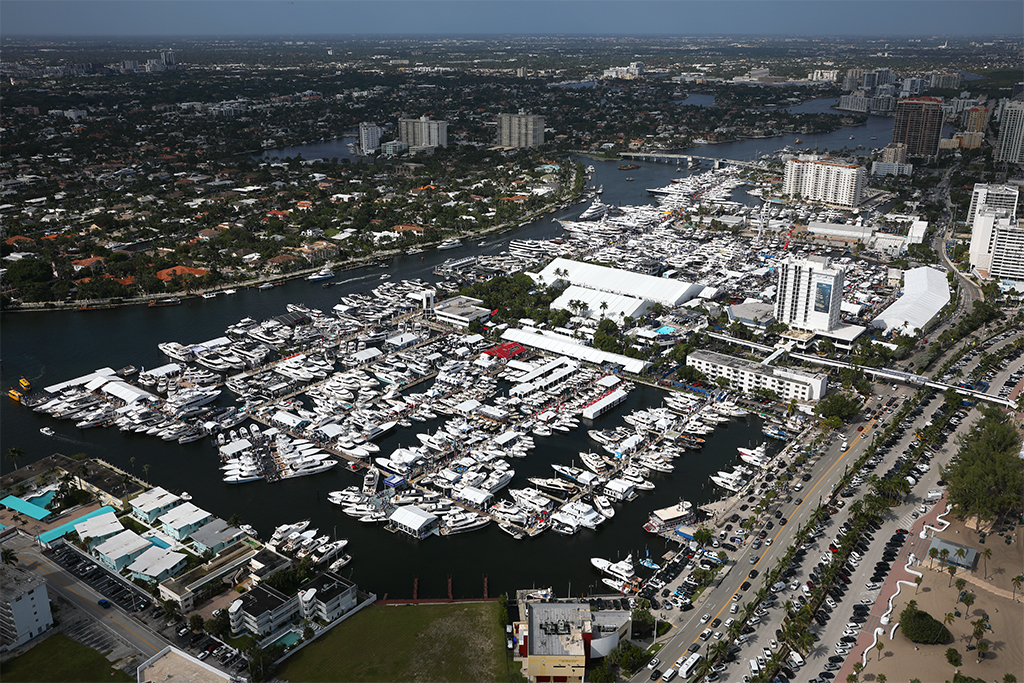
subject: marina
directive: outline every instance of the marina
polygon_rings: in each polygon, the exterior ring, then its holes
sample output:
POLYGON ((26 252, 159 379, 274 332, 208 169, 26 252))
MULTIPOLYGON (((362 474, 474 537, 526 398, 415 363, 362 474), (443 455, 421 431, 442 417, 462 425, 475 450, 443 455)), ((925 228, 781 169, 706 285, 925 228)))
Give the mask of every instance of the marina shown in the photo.
MULTIPOLYGON (((623 461, 587 435, 588 429, 537 418, 545 404, 536 405, 531 416, 513 407, 509 423, 476 418, 471 439, 451 440, 449 450, 436 450, 416 437, 449 433, 464 416, 434 410, 439 405, 450 410, 471 399, 498 408, 496 398, 510 399, 511 380, 470 369, 464 377, 430 364, 417 364, 432 353, 449 354, 464 346, 472 353, 458 362, 468 365, 483 348, 454 343, 470 335, 441 334, 406 317, 420 304, 375 308, 382 299, 372 293, 381 272, 374 266, 335 277, 329 290, 314 282, 296 281, 264 291, 252 289, 205 301, 185 301, 172 308, 113 309, 88 314, 107 318, 101 325, 127 325, 147 331, 131 339, 95 340, 94 317, 88 326, 72 318, 55 329, 56 318, 21 318, 9 326, 10 361, 4 365, 5 380, 16 362, 30 378, 43 377, 50 382, 88 373, 99 363, 119 360, 139 367, 138 378, 128 385, 153 395, 162 408, 170 402, 154 370, 172 363, 180 366, 174 393, 197 392, 171 403, 180 417, 168 414, 159 423, 184 416, 184 422, 215 416, 219 425, 195 441, 168 442, 149 434, 100 428, 81 431, 70 423, 39 415, 26 420, 25 407, 10 403, 3 408, 14 439, 26 434, 23 443, 49 451, 101 451, 123 468, 133 456, 150 465, 149 478, 167 487, 188 488, 194 497, 227 517, 236 512, 259 533, 268 535, 287 518, 310 517, 323 529, 338 524, 342 536, 368 550, 346 569, 371 576, 396 594, 408 593, 413 572, 419 574, 422 592, 441 594, 444 575, 454 574, 457 594, 478 595, 481 574, 489 574, 491 585, 512 585, 521 570, 553 583, 593 581, 577 567, 554 567, 542 560, 548 552, 563 552, 564 544, 586 543, 593 553, 607 547, 609 555, 652 538, 640 532, 653 510, 676 504, 682 498, 697 508, 725 494, 709 477, 741 463, 736 447, 756 448, 764 440, 762 419, 755 415, 733 418, 721 428, 691 434, 694 446, 703 442, 703 449, 690 451, 678 441, 666 445, 684 452, 680 458, 665 459, 661 443, 646 442, 623 461), (449 510, 437 510, 447 538, 416 542, 403 533, 384 533, 373 523, 359 521, 328 500, 329 494, 354 487, 364 496, 364 478, 371 464, 379 471, 376 496, 398 502, 398 495, 382 496, 386 478, 411 474, 410 487, 424 497, 407 501, 429 506, 431 494, 451 500, 449 510), (241 424, 229 425, 242 412, 252 417, 246 425, 251 445, 262 438, 269 451, 290 446, 303 450, 302 438, 338 462, 318 474, 247 483, 225 481, 218 434, 224 434, 224 445, 235 442, 230 433, 241 431, 241 424), (463 477, 478 484, 493 476, 495 484, 505 470, 493 468, 493 462, 459 462, 475 452, 484 453, 511 430, 524 448, 499 460, 515 472, 486 506, 451 497, 456 488, 486 490, 477 485, 457 487, 463 477), (344 429, 352 446, 334 440, 326 450, 308 433, 322 411, 344 399, 343 389, 352 392, 352 410, 341 420, 316 426, 344 429), (412 333, 423 338, 414 345, 360 361, 355 354, 385 347, 386 339, 412 333), (184 348, 204 346, 194 361, 176 360, 155 347, 176 338, 184 348), (391 457, 406 450, 430 455, 403 472, 388 469, 375 459, 386 459, 398 469, 403 464, 391 457), (484 558, 502 556, 512 543, 522 543, 521 567, 511 568, 484 558), (554 522, 538 513, 557 502, 583 501, 590 509, 574 506, 554 522), (361 371, 374 386, 343 387, 335 375, 361 371), (412 394, 433 392, 440 377, 462 380, 442 383, 449 391, 430 396, 431 404, 407 400, 412 394), (478 385, 481 377, 490 377, 492 383, 473 387, 494 392, 484 400, 457 390, 467 382, 478 385), (599 489, 589 475, 627 482, 632 478, 634 501, 626 504, 630 489, 619 484, 599 489), (283 315, 308 316, 309 323, 273 325, 267 322, 283 315), (298 417, 307 424, 281 425, 279 412, 298 417), (544 522, 564 532, 529 535, 544 522), (239 351, 254 352, 256 347, 268 349, 266 357, 247 359, 239 351), (267 508, 267 499, 287 501, 287 511, 267 508), (72 348, 57 344, 70 333, 81 341, 72 348), (415 572, 387 561, 398 553, 415 572), (367 437, 376 429, 387 427, 389 422, 397 423, 374 440, 367 437), (193 340, 228 338, 228 344, 208 344, 193 340), (236 334, 242 328, 251 329, 265 339, 236 334), (198 405, 213 389, 222 392, 205 405, 198 405), (409 426, 401 426, 390 414, 397 409, 409 426), (216 370, 198 363, 199 355, 210 364, 227 363, 216 370), (291 301, 309 310, 291 310, 285 305, 291 301), (292 337, 284 340, 281 329, 292 328, 292 337), (555 464, 584 484, 554 470, 555 464), (54 436, 39 434, 42 427, 51 427, 54 436), (27 333, 42 343, 25 344, 27 333), (201 303, 205 312, 197 318, 194 308, 201 303), (469 514, 487 514, 488 524, 469 514), (359 343, 384 332, 384 339, 359 343), (212 413, 187 415, 194 408, 212 413), (254 438, 249 427, 256 425, 260 436, 254 438), (577 486, 576 492, 557 488, 566 485, 577 486), (316 368, 318 362, 330 363, 333 368, 316 368), (365 444, 372 443, 380 450, 371 453, 365 444), (531 439, 535 449, 521 452, 531 439), (464 558, 453 567, 449 557, 464 558), (364 318, 354 314, 354 310, 366 310, 364 318), (156 377, 155 386, 141 384, 156 377), (463 476, 455 482, 450 472, 463 476), (604 472, 600 476, 587 463, 604 472)), ((607 238, 592 235, 580 240, 548 218, 516 231, 508 238, 452 250, 455 259, 493 257, 492 267, 527 266, 531 252, 544 252, 535 262, 557 255, 613 250, 622 239, 647 239, 656 244, 658 224, 639 221, 636 226, 616 226, 609 215, 607 238)), ((432 275, 450 257, 432 250, 414 256, 398 257, 389 270, 396 300, 427 284, 440 290, 480 276, 467 269, 455 279, 432 275)), ((661 173, 661 186, 682 175, 669 168, 644 166, 633 172, 639 182, 621 186, 604 177, 603 201, 619 210, 618 192, 636 203, 621 215, 663 215, 646 189, 653 187, 651 173, 661 173)), ((598 430, 637 429, 622 418, 644 408, 666 408, 665 391, 638 384, 625 394, 620 403, 592 417, 598 430)), ((707 245, 707 253, 720 253, 729 243, 685 236, 675 236, 685 250, 707 245)), ((574 222, 590 202, 555 214, 556 220, 574 222)), ((610 387, 594 388, 587 401, 600 400, 610 387)), ((733 198, 745 190, 737 185, 726 192, 733 198)), ((598 177, 610 165, 599 161, 598 177)), ((734 259, 743 260, 743 251, 733 249, 734 259)), ((245 469, 235 468, 240 480, 245 469)))

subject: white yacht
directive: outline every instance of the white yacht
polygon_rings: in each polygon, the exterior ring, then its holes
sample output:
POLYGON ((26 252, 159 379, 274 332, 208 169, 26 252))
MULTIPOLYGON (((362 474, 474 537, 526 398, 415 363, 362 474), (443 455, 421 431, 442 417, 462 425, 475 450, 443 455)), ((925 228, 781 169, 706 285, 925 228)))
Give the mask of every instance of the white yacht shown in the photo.
POLYGON ((309 275, 306 279, 309 281, 317 281, 329 279, 333 278, 336 274, 328 267, 324 267, 319 271, 313 274, 309 275))
POLYGON ((448 250, 463 246, 460 240, 456 238, 451 238, 443 241, 437 247, 438 250, 448 250))

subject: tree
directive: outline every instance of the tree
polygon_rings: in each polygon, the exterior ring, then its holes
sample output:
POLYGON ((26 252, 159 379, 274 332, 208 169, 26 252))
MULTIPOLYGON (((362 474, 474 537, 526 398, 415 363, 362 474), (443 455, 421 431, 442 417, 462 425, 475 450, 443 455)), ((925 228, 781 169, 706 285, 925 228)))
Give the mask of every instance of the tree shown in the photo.
POLYGON ((587 678, 593 683, 615 683, 618 677, 609 667, 605 658, 595 667, 588 673, 587 678))
POLYGON ((857 683, 858 679, 858 677, 856 673, 852 672, 848 674, 846 679, 846 683, 857 683))
POLYGON ((880 660, 881 654, 881 653, 884 649, 884 643, 880 640, 875 643, 875 648, 878 652, 878 660, 880 660))
POLYGON ((8 448, 6 455, 9 460, 10 460, 16 469, 18 468, 18 461, 25 456, 25 452, 19 447, 13 446, 8 448))
MULTIPOLYGON (((904 635, 913 642, 926 644, 945 643, 952 640, 952 636, 945 626, 926 612, 918 609, 915 601, 910 601, 900 615, 900 628, 904 635)), ((946 613, 944 621, 948 624, 953 622, 954 618, 952 613, 946 613)))
POLYGON ((978 661, 985 658, 985 654, 986 654, 990 647, 988 642, 984 640, 978 640, 977 643, 978 661))
POLYGON ((950 625, 955 622, 955 614, 951 612, 944 614, 943 622, 947 625, 950 625))
POLYGON ((960 667, 962 659, 958 651, 955 648, 951 647, 946 649, 945 654, 946 661, 953 667, 960 667))
POLYGON ((641 638, 647 638, 654 630, 656 624, 654 615, 647 609, 636 608, 632 612, 632 625, 634 635, 641 638))
POLYGON ((694 533, 694 540, 702 547, 710 543, 714 536, 713 531, 706 527, 699 527, 694 533))
POLYGON ((933 547, 929 549, 929 556, 932 561, 932 568, 934 565, 934 560, 939 556, 939 552, 938 548, 933 547))
POLYGON ((953 579, 957 571, 956 565, 949 564, 947 567, 947 571, 950 575, 950 581, 947 587, 952 587, 953 583, 953 579))
POLYGON ((856 661, 853 666, 854 673, 858 675, 863 671, 864 665, 861 661, 856 661))
POLYGON ((1013 588, 1013 593, 1012 598, 1015 599, 1015 594, 1016 590, 1020 589, 1022 584, 1024 584, 1024 574, 1020 574, 1013 577, 1011 581, 1013 588))
MULTIPOLYGON (((962 592, 966 585, 965 579, 961 578, 956 580, 954 584, 958 592, 962 592)), ((959 596, 958 599, 959 602, 959 596)))
POLYGON ((149 483, 148 474, 151 468, 151 465, 147 463, 148 464, 144 464, 143 469, 146 476, 146 480, 147 484, 149 483))
POLYGON ((204 627, 204 620, 201 614, 197 613, 193 613, 189 618, 189 624, 191 629, 195 632, 199 632, 203 631, 204 627))
POLYGON ((967 608, 965 611, 969 614, 970 607, 972 606, 975 601, 976 597, 973 593, 967 593, 963 596, 962 601, 967 608))
POLYGON ((921 585, 923 580, 921 576, 917 576, 919 577, 915 577, 914 582, 916 586, 915 592, 915 596, 917 594, 921 585))
POLYGON ((981 554, 985 561, 985 578, 987 578, 987 563, 988 559, 992 556, 992 552, 991 548, 986 547, 981 553, 981 554))
POLYGON ((16 552, 13 548, 5 547, 0 550, 0 562, 5 565, 12 566, 17 565, 18 559, 16 552))
POLYGON ((887 679, 887 677, 884 673, 881 673, 877 674, 876 679, 877 683, 886 683, 887 679))
POLYGON ((1016 676, 1010 673, 1005 673, 1002 679, 1003 683, 1017 683, 1016 676))

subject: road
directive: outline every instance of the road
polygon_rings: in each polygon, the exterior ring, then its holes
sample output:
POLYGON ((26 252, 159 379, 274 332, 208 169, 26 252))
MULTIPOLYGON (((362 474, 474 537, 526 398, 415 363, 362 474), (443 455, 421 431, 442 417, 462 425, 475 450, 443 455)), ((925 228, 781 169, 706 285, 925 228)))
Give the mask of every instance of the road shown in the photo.
MULTIPOLYGON (((717 618, 724 621, 733 616, 729 610, 734 594, 742 595, 737 601, 741 607, 763 582, 768 571, 775 566, 793 540, 797 530, 806 523, 816 507, 845 474, 848 463, 856 461, 867 447, 877 426, 876 418, 872 418, 863 425, 863 431, 854 431, 847 450, 842 449, 841 440, 837 438, 821 453, 813 464, 805 464, 802 471, 796 474, 809 473, 813 477, 806 483, 799 482, 802 487, 802 491, 790 490, 794 502, 772 506, 766 516, 780 509, 789 522, 784 526, 777 525, 768 535, 772 543, 755 551, 750 542, 729 557, 732 568, 718 587, 705 592, 695 605, 693 610, 670 617, 676 627, 671 638, 657 655, 663 664, 658 667, 663 671, 684 654, 692 643, 700 643, 705 653, 716 640, 710 639, 704 644, 697 638, 707 626, 699 622, 703 614, 710 614, 712 621, 717 618), (740 585, 748 579, 748 573, 755 568, 760 574, 747 591, 740 592, 740 585)), ((763 621, 747 643, 763 648, 774 635, 775 627, 768 628, 763 621)), ((650 672, 645 669, 634 676, 633 681, 647 680, 650 672)), ((732 678, 740 678, 735 673, 738 664, 733 663, 727 673, 732 678)), ((902 396, 911 392, 906 388, 900 388, 896 394, 902 396)), ((686 576, 682 576, 668 588, 674 588, 686 576)), ((737 659, 745 663, 744 652, 737 659)), ((879 399, 873 399, 872 405, 878 405, 879 399)), ((725 631, 724 626, 714 629, 725 631)))
POLYGON ((47 589, 56 592, 139 652, 142 660, 147 659, 171 643, 136 620, 116 606, 104 609, 99 606, 97 601, 103 597, 84 582, 40 553, 40 549, 27 539, 19 537, 4 544, 15 549, 19 559, 18 566, 44 577, 47 582, 47 589))

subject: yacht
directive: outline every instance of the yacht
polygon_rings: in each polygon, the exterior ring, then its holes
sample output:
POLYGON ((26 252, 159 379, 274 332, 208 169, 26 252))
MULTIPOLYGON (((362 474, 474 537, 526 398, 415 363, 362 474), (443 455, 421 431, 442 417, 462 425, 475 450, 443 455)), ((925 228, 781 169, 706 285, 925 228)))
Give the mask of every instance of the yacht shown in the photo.
POLYGON ((328 267, 325 267, 315 273, 310 275, 306 279, 309 281, 317 281, 330 279, 334 277, 335 273, 328 267))
POLYGON ((603 558, 597 557, 591 558, 591 563, 600 571, 622 581, 630 581, 635 575, 631 554, 624 559, 614 563, 603 558))
POLYGON ((615 516, 615 511, 609 499, 603 495, 596 495, 593 499, 595 505, 598 511, 606 518, 610 519, 615 516))
POLYGON ((445 240, 438 245, 437 250, 448 250, 463 246, 460 240, 456 238, 451 238, 445 240))

